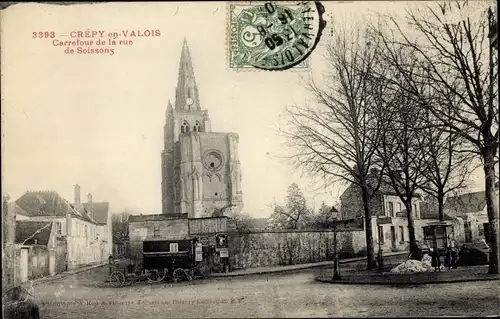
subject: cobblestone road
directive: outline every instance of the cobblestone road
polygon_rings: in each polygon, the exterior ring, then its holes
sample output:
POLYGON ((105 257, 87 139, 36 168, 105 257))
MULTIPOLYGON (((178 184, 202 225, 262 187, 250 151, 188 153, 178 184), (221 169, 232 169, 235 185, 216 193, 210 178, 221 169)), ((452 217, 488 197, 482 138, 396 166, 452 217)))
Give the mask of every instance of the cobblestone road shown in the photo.
POLYGON ((361 317, 384 316, 479 316, 496 315, 500 314, 498 281, 476 282, 405 287, 334 285, 315 282, 314 279, 320 269, 278 274, 202 280, 189 283, 167 284, 142 284, 119 288, 107 288, 101 285, 107 274, 107 268, 103 267, 40 285, 34 287, 35 297, 40 304, 42 318, 100 318, 161 318, 240 317, 299 317, 354 316, 361 317))

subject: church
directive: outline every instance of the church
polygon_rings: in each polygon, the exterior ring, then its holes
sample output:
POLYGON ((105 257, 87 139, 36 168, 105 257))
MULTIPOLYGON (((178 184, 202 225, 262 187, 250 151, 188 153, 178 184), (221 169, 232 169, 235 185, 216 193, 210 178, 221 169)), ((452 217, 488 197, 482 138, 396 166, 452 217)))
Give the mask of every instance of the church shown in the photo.
POLYGON ((187 42, 185 39, 182 46, 174 106, 169 100, 166 112, 166 121, 164 127, 164 149, 161 154, 162 182, 162 214, 169 215, 185 215, 189 218, 198 218, 226 216, 230 217, 242 210, 243 206, 241 184, 241 171, 238 150, 239 136, 235 133, 213 132, 208 112, 202 108, 192 62, 187 42))

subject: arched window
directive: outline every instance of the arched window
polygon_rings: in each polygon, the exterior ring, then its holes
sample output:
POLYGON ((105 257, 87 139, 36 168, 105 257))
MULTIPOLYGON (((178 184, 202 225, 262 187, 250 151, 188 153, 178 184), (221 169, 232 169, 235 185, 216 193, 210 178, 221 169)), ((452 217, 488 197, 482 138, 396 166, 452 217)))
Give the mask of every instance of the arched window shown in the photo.
POLYGON ((196 132, 203 132, 203 130, 201 125, 197 120, 193 129, 196 132))
POLYGON ((184 121, 181 127, 181 133, 188 133, 189 131, 189 124, 185 121, 184 121))

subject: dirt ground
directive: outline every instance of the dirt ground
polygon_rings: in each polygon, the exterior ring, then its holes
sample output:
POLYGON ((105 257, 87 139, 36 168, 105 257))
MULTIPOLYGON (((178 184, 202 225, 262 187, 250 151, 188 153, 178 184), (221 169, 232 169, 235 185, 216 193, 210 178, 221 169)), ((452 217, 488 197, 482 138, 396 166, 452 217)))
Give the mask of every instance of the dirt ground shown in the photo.
MULTIPOLYGON (((336 285, 314 282, 315 275, 326 270, 317 269, 277 274, 201 280, 189 283, 167 284, 140 284, 119 288, 109 288, 102 284, 109 270, 103 267, 44 284, 35 286, 35 297, 40 306, 42 318, 135 318, 165 318, 169 317, 184 318, 219 317, 323 317, 327 316, 360 317, 389 316, 393 317, 408 316, 485 316, 500 314, 498 281, 491 281, 402 287, 355 285, 336 285)), ((362 266, 353 264, 353 268, 362 266)))

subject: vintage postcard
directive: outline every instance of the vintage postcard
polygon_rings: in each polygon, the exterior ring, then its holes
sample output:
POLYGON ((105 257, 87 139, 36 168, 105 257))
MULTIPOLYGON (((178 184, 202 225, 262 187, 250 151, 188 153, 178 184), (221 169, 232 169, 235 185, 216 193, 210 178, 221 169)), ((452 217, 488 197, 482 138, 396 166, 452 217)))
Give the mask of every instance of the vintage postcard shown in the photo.
POLYGON ((2 2, 0 8, 2 221, 2 318, 210 318, 498 316, 499 312, 499 210, 498 13, 495 1, 213 1, 37 3, 2 2))

